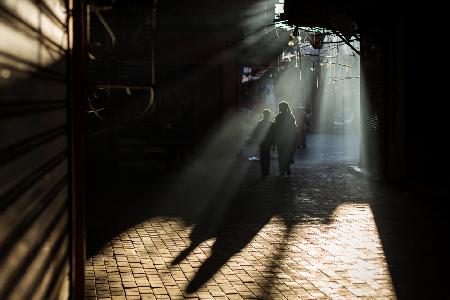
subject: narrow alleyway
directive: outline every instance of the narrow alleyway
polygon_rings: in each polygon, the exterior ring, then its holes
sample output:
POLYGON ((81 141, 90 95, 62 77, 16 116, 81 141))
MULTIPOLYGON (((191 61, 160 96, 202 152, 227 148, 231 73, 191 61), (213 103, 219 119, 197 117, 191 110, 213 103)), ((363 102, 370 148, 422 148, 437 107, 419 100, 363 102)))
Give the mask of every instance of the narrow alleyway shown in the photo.
POLYGON ((86 299, 183 299, 187 298, 216 299, 351 299, 355 298, 408 299, 431 295, 437 290, 433 288, 446 280, 438 272, 446 266, 440 264, 440 259, 448 252, 448 245, 442 244, 442 236, 448 236, 447 221, 421 199, 371 183, 351 169, 358 154, 354 150, 358 139, 342 142, 339 136, 311 136, 307 148, 297 155, 291 178, 276 177, 276 161, 272 161, 272 175, 260 180, 258 161, 237 160, 223 168, 219 164, 205 168, 193 165, 188 172, 174 175, 167 184, 136 170, 121 173, 120 183, 124 190, 91 196, 97 202, 88 206, 92 219, 88 222, 88 259, 86 263, 86 299))

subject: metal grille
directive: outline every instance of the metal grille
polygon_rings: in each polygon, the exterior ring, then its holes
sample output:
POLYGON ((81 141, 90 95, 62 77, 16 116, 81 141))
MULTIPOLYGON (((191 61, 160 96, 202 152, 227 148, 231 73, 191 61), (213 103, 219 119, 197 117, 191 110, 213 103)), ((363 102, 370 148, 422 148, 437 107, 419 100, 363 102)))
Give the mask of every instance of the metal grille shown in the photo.
POLYGON ((380 131, 381 129, 382 120, 383 116, 383 108, 380 102, 380 98, 372 95, 368 97, 368 99, 366 117, 366 125, 369 131, 376 132, 380 131))
POLYGON ((365 121, 365 125, 368 131, 374 133, 380 133, 384 124, 385 108, 384 90, 385 74, 384 65, 382 61, 382 50, 379 42, 379 37, 374 38, 373 35, 369 35, 364 38, 363 42, 365 53, 363 54, 364 60, 364 64, 366 96, 367 98, 366 102, 365 121))
POLYGON ((28 0, 12 1, 0 0, 0 208, 0 299, 63 299, 68 298, 69 288, 69 247, 70 239, 68 223, 69 216, 68 167, 68 77, 67 73, 68 33, 67 3, 63 0, 28 0))

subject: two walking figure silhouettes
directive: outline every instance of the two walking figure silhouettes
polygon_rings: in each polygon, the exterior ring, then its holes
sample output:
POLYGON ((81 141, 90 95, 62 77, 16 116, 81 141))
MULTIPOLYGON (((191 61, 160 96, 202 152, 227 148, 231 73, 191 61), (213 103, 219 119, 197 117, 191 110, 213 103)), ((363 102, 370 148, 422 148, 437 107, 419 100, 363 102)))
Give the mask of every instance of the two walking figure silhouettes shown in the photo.
POLYGON ((269 175, 270 165, 270 152, 272 147, 275 145, 278 153, 278 167, 280 174, 278 175, 288 177, 291 173, 290 165, 294 162, 293 157, 297 146, 298 136, 298 131, 295 118, 287 102, 283 101, 278 104, 278 112, 273 121, 271 119, 271 110, 265 109, 262 113, 262 119, 259 120, 253 133, 253 137, 259 145, 261 169, 261 174, 263 178, 269 175))

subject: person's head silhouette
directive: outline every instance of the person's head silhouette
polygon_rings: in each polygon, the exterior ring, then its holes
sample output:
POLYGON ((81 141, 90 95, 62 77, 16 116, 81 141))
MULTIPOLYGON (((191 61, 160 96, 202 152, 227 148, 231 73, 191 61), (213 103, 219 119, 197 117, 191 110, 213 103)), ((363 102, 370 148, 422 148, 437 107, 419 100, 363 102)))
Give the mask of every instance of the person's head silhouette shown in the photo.
POLYGON ((279 103, 278 107, 279 113, 289 113, 291 111, 288 103, 284 101, 283 101, 279 103))
POLYGON ((269 119, 271 114, 271 111, 268 109, 264 109, 262 113, 263 119, 269 119))

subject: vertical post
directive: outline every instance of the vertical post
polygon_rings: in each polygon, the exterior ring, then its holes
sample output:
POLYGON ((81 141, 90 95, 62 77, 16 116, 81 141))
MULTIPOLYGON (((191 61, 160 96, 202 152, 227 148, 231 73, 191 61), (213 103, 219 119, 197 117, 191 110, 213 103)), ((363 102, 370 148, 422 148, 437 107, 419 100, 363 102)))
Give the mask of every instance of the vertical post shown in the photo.
POLYGON ((70 107, 71 153, 71 210, 72 208, 71 218, 71 299, 84 299, 84 274, 85 252, 85 223, 84 212, 85 190, 85 155, 84 155, 86 139, 86 93, 85 89, 86 67, 86 51, 87 47, 86 40, 87 29, 86 14, 86 4, 84 0, 70 0, 69 5, 71 10, 72 24, 72 29, 69 33, 72 39, 70 63, 70 107))

